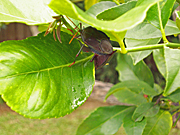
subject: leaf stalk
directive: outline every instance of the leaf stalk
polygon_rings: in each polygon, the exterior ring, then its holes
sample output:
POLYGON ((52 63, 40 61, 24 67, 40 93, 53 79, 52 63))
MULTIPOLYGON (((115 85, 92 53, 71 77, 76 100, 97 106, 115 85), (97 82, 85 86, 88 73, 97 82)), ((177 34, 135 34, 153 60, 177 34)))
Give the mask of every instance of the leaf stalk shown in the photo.
MULTIPOLYGON (((130 48, 125 48, 126 52, 135 52, 148 50, 159 49, 163 49, 164 46, 168 46, 167 47, 175 49, 180 48, 180 44, 176 43, 172 43, 168 42, 169 43, 157 44, 151 45, 141 46, 130 48)), ((116 50, 118 52, 122 53, 121 49, 122 50, 121 48, 113 47, 114 52, 116 50)))

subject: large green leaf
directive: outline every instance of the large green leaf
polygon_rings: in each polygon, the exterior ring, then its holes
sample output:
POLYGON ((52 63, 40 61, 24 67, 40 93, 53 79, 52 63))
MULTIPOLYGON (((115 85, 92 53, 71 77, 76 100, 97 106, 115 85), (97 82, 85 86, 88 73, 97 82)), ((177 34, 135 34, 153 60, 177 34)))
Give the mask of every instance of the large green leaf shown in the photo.
POLYGON ((166 78, 166 85, 164 93, 164 96, 166 96, 170 94, 176 90, 176 89, 180 87, 180 82, 179 84, 180 76, 180 61, 179 63, 180 57, 180 50, 178 49, 171 49, 167 47, 165 47, 165 52, 164 52, 166 68, 166 73, 167 71, 166 78))
POLYGON ((133 80, 139 80, 143 81, 147 83, 152 87, 154 86, 154 81, 153 76, 150 70, 147 66, 143 61, 140 61, 138 64, 134 65, 133 66, 133 62, 131 56, 127 54, 118 54, 117 61, 118 61, 118 65, 117 65, 116 69, 119 73, 119 79, 120 81, 133 80))
POLYGON ((159 111, 159 113, 153 117, 149 117, 145 118, 147 119, 147 124, 144 130, 143 135, 168 135, 169 131, 170 132, 172 124, 172 118, 171 114, 167 111, 161 111, 163 110, 159 111))
POLYGON ((93 62, 88 61, 92 56, 84 53, 78 57, 76 63, 70 67, 69 66, 73 61, 80 47, 79 42, 75 39, 70 45, 69 42, 71 36, 67 34, 62 32, 61 34, 62 44, 57 41, 54 41, 52 34, 47 35, 49 36, 44 37, 42 33, 35 37, 31 37, 21 41, 10 41, 2 42, 0 45, 0 93, 8 105, 14 110, 27 117, 34 118, 45 118, 58 117, 63 116, 70 113, 79 106, 83 104, 91 92, 94 84, 94 66, 93 62))
POLYGON ((139 0, 137 6, 131 10, 130 10, 121 16, 115 19, 116 20, 107 21, 99 20, 92 17, 84 12, 75 5, 69 0, 52 0, 50 4, 49 3, 50 8, 54 10, 55 12, 59 14, 63 14, 68 16, 86 23, 98 29, 103 31, 122 32, 132 28, 133 27, 140 23, 145 19, 148 9, 152 6, 157 2, 161 0, 149 0, 143 1, 145 0, 139 0))
POLYGON ((79 127, 76 134, 79 135, 111 135, 116 133, 122 124, 124 118, 129 112, 130 111, 134 110, 134 107, 124 106, 108 106, 106 107, 101 107, 96 110, 92 113, 90 115, 79 127))
POLYGON ((52 21, 52 16, 57 14, 55 14, 48 6, 48 2, 49 4, 50 0, 22 0, 1 0, 0 3, 0 22, 18 22, 25 23, 31 25, 35 25, 40 24, 47 23, 52 21))
POLYGON ((123 126, 127 134, 128 135, 142 135, 144 129, 146 125, 147 121, 148 120, 144 119, 140 122, 136 122, 132 120, 132 113, 130 113, 124 118, 123 122, 123 126))

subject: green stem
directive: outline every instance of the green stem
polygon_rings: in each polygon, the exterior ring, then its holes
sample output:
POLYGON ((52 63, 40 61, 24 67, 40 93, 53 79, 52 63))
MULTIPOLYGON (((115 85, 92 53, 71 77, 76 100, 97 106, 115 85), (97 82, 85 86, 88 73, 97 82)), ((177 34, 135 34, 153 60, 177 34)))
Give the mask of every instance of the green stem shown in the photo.
MULTIPOLYGON (((172 43, 168 42, 169 43, 159 44, 149 45, 136 47, 130 48, 128 48, 124 49, 128 52, 135 52, 147 50, 157 49, 161 49, 165 46, 172 48, 176 49, 174 48, 180 48, 180 44, 176 43, 172 43)), ((115 51, 122 53, 121 48, 113 47, 113 50, 117 50, 115 51)))
POLYGON ((162 35, 162 36, 164 43, 168 43, 169 42, 166 37, 164 29, 162 23, 161 15, 161 11, 160 6, 158 1, 157 5, 158 7, 159 21, 160 27, 162 35))

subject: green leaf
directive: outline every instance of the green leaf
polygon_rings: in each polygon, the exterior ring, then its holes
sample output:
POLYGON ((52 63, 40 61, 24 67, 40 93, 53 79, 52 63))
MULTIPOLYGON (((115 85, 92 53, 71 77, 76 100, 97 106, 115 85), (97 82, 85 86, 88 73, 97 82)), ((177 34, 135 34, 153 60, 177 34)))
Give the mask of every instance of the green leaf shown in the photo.
POLYGON ((123 123, 124 123, 123 126, 127 134, 128 135, 142 135, 144 129, 146 125, 147 121, 148 120, 144 119, 140 122, 136 122, 132 120, 132 113, 130 113, 124 118, 123 123))
POLYGON ((178 89, 166 97, 167 98, 174 102, 176 102, 176 103, 180 101, 180 89, 178 87, 178 89))
POLYGON ((147 124, 144 130, 143 135, 168 135, 169 131, 170 132, 172 125, 172 118, 171 114, 167 111, 161 111, 163 110, 159 111, 159 113, 153 117, 149 117, 145 118, 147 119, 147 124))
POLYGON ((118 32, 122 32, 132 28, 143 21, 145 19, 148 9, 152 6, 157 2, 161 0, 147 0, 149 1, 140 0, 138 1, 139 3, 136 7, 131 10, 130 10, 121 16, 111 21, 105 21, 96 19, 92 17, 84 12, 71 2, 68 0, 60 0, 62 1, 56 0, 52 0, 50 4, 49 3, 50 8, 54 10, 55 12, 59 14, 63 14, 68 16, 77 20, 79 20, 92 26, 97 28, 98 30, 107 31, 118 32))
POLYGON ((131 2, 124 3, 114 7, 108 9, 103 12, 101 12, 101 13, 97 15, 97 18, 100 20, 113 20, 117 18, 133 8, 134 8, 137 2, 138 1, 129 1, 131 2))
POLYGON ((70 67, 69 66, 74 60, 77 53, 80 47, 79 43, 76 39, 69 45, 69 40, 73 37, 61 31, 61 36, 62 44, 54 40, 52 33, 45 37, 42 33, 35 37, 31 37, 24 40, 18 41, 13 41, 2 42, 0 45, 0 88, 0 93, 5 101, 12 109, 21 114, 27 117, 34 118, 50 118, 63 116, 70 113, 74 110, 79 106, 83 104, 91 92, 94 84, 94 66, 93 62, 89 62, 92 56, 84 53, 78 57, 75 64, 70 67))
MULTIPOLYGON (((161 31, 149 23, 144 21, 144 22, 138 25, 132 29, 127 31, 125 38, 125 41, 127 48, 136 47, 146 45, 150 45, 159 43, 159 42, 162 37, 161 31)), ((133 63, 136 64, 140 61, 142 60, 149 55, 152 51, 153 50, 147 50, 149 51, 132 52, 130 54, 133 60, 133 63)), ((177 27, 174 21, 169 20, 165 28, 166 33, 167 37, 168 35, 179 34, 180 32, 180 31, 177 27)))
POLYGON ((116 69, 119 73, 120 77, 119 78, 120 81, 133 80, 139 80, 143 81, 147 83, 152 87, 154 86, 154 81, 153 76, 150 70, 147 66, 143 61, 140 61, 138 64, 134 65, 133 66, 133 62, 131 56, 127 54, 120 54, 119 52, 117 59, 118 63, 116 69))
POLYGON ((152 117, 156 115, 159 111, 160 107, 157 105, 153 105, 156 103, 149 102, 147 103, 143 103, 138 106, 134 112, 132 118, 134 121, 140 121, 144 118, 142 117, 152 117))
POLYGON ((90 115, 87 119, 83 121, 83 122, 79 127, 76 134, 79 135, 86 135, 84 134, 93 135, 108 135, 115 134, 118 130, 122 124, 123 120, 123 118, 127 115, 129 111, 134 110, 134 107, 124 106, 108 106, 104 107, 100 107, 92 113, 90 115))
MULTIPOLYGON (((106 99, 112 94, 119 91, 120 90, 126 89, 127 88, 133 92, 135 92, 135 93, 140 95, 143 96, 143 94, 149 95, 150 96, 154 96, 159 94, 159 90, 154 89, 151 87, 146 83, 142 81, 136 80, 127 80, 129 81, 125 81, 118 83, 112 87, 111 88, 106 95, 105 99, 106 99)), ((124 96, 123 94, 122 96, 124 96)), ((119 98, 121 98, 120 96, 119 98)))
POLYGON ((25 23, 29 25, 34 25, 47 23, 52 21, 52 16, 53 16, 57 15, 48 7, 48 2, 49 4, 50 0, 30 0, 1 0, 0 3, 0 22, 18 22, 25 23))
MULTIPOLYGON (((127 31, 125 38, 136 39, 140 39, 140 40, 144 39, 148 40, 156 38, 162 38, 162 36, 161 31, 149 23, 144 21, 144 22, 131 29, 127 31)), ((180 32, 180 31, 176 25, 176 23, 174 21, 170 20, 167 23, 167 24, 165 28, 165 32, 166 36, 172 35, 175 34, 179 34, 180 32)))
MULTIPOLYGON (((143 39, 139 40, 140 39, 134 39, 126 38, 125 41, 126 45, 128 48, 141 46, 145 45, 149 45, 156 44, 160 41, 161 38, 145 39, 141 40, 143 39)), ((151 54, 152 50, 147 50, 147 51, 131 52, 129 53, 131 56, 133 60, 133 64, 135 65, 139 62, 145 58, 149 55, 151 54)))
POLYGON ((103 1, 101 2, 100 2, 90 7, 85 13, 86 13, 95 18, 96 18, 96 16, 105 10, 109 8, 111 8, 117 5, 113 2, 107 1, 103 1))
POLYGON ((180 101, 180 89, 178 87, 178 89, 166 97, 167 98, 174 102, 176 102, 176 103, 180 101))
MULTIPOLYGON (((162 23, 163 28, 165 27, 167 22, 171 15, 172 10, 175 2, 175 0, 162 0, 164 1, 160 2, 160 5, 161 15, 160 15, 162 23)), ((150 8, 147 14, 147 20, 151 22, 149 23, 151 23, 156 27, 159 29, 161 29, 160 27, 160 23, 159 16, 158 7, 156 3, 155 5, 150 8)))
POLYGON ((157 50, 153 50, 153 57, 157 67, 160 72, 163 76, 164 77, 166 78, 166 63, 164 53, 164 49, 155 49, 157 50))
MULTIPOLYGON (((132 80, 130 81, 125 81, 117 84, 112 87, 111 88, 108 92, 105 98, 106 99, 112 94, 122 103, 124 103, 138 105, 144 102, 147 102, 143 95, 142 91, 145 89, 144 86, 139 83, 141 82, 139 81, 140 82, 132 80), (140 87, 139 84, 142 85, 140 87), (136 84, 137 82, 138 84, 136 84)), ((149 89, 151 88, 146 88, 149 89)))
POLYGON ((179 84, 180 76, 180 61, 179 63, 180 57, 180 50, 178 49, 171 49, 167 47, 163 48, 165 49, 164 56, 165 54, 166 70, 167 74, 166 75, 166 85, 165 90, 163 95, 166 96, 170 94, 176 90, 176 89, 180 87, 180 82, 179 84))

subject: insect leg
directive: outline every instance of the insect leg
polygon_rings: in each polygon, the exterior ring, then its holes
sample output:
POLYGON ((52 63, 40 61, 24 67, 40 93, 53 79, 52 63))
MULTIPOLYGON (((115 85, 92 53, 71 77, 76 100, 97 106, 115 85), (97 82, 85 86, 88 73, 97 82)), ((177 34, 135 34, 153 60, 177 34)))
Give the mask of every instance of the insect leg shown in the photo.
POLYGON ((81 45, 81 47, 77 54, 76 55, 74 62, 70 65, 68 66, 70 67, 75 63, 76 59, 79 55, 84 46, 84 44, 83 44, 79 41, 81 45))

